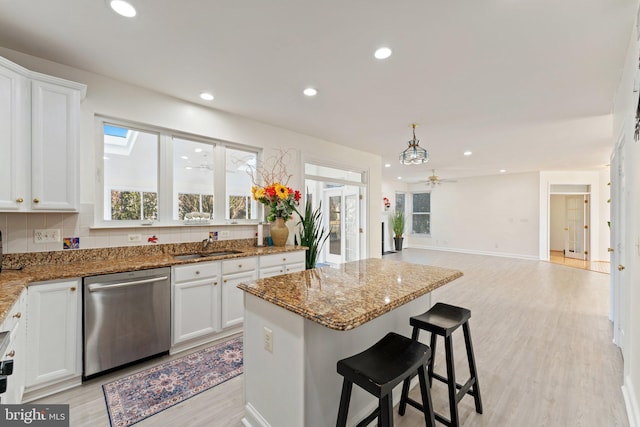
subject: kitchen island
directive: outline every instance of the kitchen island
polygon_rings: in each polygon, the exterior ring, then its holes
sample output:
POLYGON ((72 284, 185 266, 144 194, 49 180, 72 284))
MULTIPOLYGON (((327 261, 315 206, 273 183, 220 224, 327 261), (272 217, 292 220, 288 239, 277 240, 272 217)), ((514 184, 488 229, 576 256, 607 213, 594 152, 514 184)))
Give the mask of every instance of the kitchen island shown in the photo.
MULTIPOLYGON (((343 377, 336 373, 336 361, 366 349, 391 330, 410 337, 409 317, 425 312, 432 305, 430 292, 463 275, 460 271, 442 268, 381 259, 368 259, 340 265, 336 268, 327 267, 278 276, 237 286, 245 291, 244 356, 245 415, 242 421, 245 426, 258 427, 322 427, 335 425, 343 377)), ((367 415, 377 404, 377 400, 367 393, 354 386, 349 413, 349 425, 353 425, 367 415)), ((399 388, 394 393, 394 404, 399 401, 399 388)))

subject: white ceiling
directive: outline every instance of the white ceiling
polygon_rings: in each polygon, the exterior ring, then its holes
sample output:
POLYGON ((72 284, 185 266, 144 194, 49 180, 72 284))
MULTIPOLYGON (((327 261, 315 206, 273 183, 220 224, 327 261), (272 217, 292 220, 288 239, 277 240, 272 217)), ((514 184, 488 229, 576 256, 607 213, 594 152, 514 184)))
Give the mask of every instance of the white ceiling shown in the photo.
POLYGON ((139 15, 130 20, 112 13, 105 0, 4 0, 0 1, 0 46, 129 82, 180 98, 381 155, 393 167, 382 170, 386 180, 401 175, 406 183, 425 179, 434 167, 442 178, 495 174, 504 167, 510 173, 551 169, 601 168, 607 163, 612 144, 611 121, 612 101, 621 73, 637 7, 637 0, 321 0, 181 0, 131 0, 139 15), (432 157, 427 165, 401 166, 397 157, 411 137, 410 123, 420 124, 415 133, 432 157), (392 57, 384 61, 373 59, 373 51, 382 44, 393 49, 392 57), (302 88, 313 86, 320 92, 314 99, 302 96, 302 88), (213 102, 201 101, 197 96, 205 89, 216 95, 213 102), (472 150, 473 156, 464 157, 464 150, 472 150))

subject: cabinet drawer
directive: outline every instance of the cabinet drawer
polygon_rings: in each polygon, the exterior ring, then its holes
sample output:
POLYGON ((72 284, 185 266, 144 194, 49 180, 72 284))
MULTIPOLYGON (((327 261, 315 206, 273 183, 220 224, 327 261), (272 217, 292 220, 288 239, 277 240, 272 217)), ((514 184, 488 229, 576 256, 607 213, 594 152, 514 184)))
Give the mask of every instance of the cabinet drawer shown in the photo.
POLYGON ((207 262, 205 263, 197 263, 189 265, 179 266, 173 267, 173 281, 176 283, 214 277, 220 274, 220 262, 207 262))
POLYGON ((293 263, 304 263, 305 259, 305 251, 296 251, 294 252, 285 252, 278 254, 276 254, 261 256, 260 261, 260 268, 269 267, 293 263))
POLYGON ((254 257, 247 258, 240 258, 228 260, 222 262, 222 274, 224 275, 256 270, 257 266, 257 259, 254 257))
POLYGON ((17 301, 16 301, 8 312, 3 323, 0 326, 0 331, 8 331, 13 330, 20 321, 24 321, 26 314, 26 291, 23 291, 17 301))

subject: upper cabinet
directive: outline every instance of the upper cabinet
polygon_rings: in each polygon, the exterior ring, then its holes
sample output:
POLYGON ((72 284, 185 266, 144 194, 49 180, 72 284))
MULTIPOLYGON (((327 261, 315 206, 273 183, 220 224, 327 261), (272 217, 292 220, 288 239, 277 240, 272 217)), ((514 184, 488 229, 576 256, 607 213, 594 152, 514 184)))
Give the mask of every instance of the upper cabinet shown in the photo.
POLYGON ((28 212, 33 211, 77 211, 79 202, 79 128, 80 102, 86 92, 85 85, 29 71, 5 59, 0 56, 0 150, 3 154, 0 158, 0 211, 28 212))

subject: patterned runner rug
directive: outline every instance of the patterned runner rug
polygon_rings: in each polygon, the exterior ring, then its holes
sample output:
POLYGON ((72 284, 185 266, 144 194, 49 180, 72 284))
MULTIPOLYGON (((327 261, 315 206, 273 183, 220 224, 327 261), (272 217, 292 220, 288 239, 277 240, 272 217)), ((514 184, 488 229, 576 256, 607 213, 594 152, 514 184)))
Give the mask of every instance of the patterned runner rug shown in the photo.
POLYGON ((112 427, 127 427, 207 390, 236 376, 243 372, 243 357, 242 336, 230 340, 128 376, 103 385, 103 390, 112 427))

